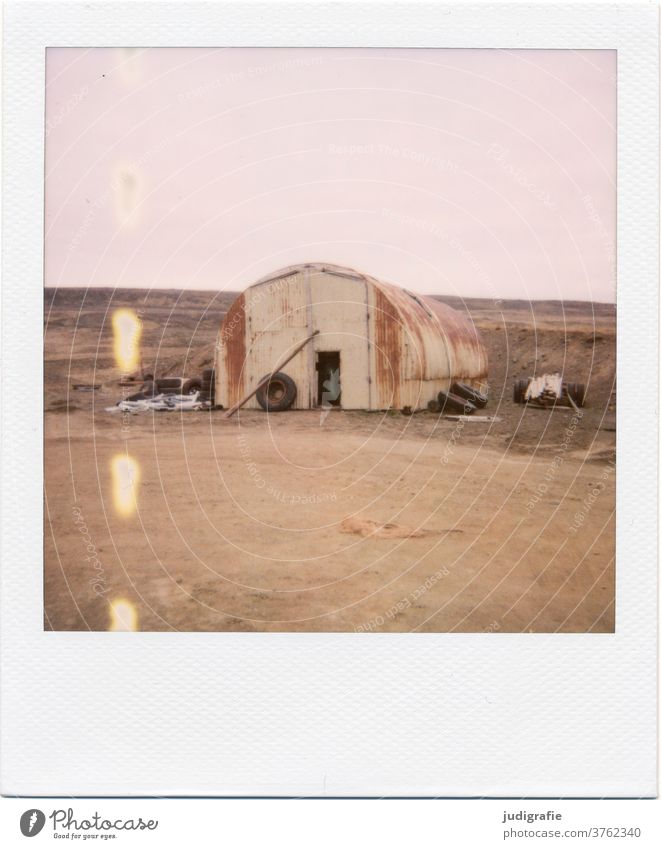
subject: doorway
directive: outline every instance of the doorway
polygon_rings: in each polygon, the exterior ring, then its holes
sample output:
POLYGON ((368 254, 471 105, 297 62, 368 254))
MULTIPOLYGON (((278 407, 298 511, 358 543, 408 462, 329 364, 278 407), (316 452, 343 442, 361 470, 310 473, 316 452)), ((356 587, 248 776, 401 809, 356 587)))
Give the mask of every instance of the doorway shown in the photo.
POLYGON ((341 406, 340 351, 319 351, 316 355, 317 385, 317 406, 324 408, 341 406))

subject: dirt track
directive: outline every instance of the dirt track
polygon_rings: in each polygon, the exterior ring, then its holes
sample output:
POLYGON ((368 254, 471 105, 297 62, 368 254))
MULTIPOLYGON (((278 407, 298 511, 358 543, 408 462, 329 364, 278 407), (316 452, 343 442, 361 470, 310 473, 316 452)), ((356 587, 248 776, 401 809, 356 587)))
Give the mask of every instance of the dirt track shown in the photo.
MULTIPOLYGON (((60 290, 54 304, 46 292, 45 493, 45 628, 105 630, 109 625, 109 601, 122 597, 136 605, 141 630, 452 631, 612 631, 614 626, 615 366, 615 309, 605 305, 568 304, 509 302, 469 301, 465 306, 481 330, 489 352, 491 399, 486 412, 502 419, 494 424, 460 423, 426 413, 414 415, 334 411, 323 420, 319 412, 243 413, 226 422, 219 413, 112 415, 103 411, 122 395, 112 357, 107 291, 93 291, 80 312, 82 290, 60 290), (538 411, 512 404, 511 387, 514 378, 563 369, 570 380, 588 383, 588 405, 579 420, 571 410, 538 411), (128 453, 139 464, 138 510, 128 518, 116 514, 111 493, 110 464, 114 456, 128 453), (365 534, 344 532, 341 523, 349 517, 373 523, 365 534), (94 394, 72 391, 72 383, 102 383, 94 394), (387 524, 398 526, 384 536, 369 531, 387 524), (427 533, 410 539, 397 533, 423 529, 427 533)), ((194 374, 209 363, 218 323, 231 297, 202 293, 146 293, 122 291, 112 301, 112 308, 130 304, 144 314, 145 367, 194 374)))

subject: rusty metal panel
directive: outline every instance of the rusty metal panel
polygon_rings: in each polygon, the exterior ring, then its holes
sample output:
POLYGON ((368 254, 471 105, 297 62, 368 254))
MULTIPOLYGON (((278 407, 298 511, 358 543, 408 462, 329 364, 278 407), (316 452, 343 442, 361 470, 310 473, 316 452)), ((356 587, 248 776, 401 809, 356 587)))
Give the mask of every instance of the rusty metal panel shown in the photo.
POLYGON ((305 276, 302 269, 250 287, 245 291, 249 333, 254 335, 263 332, 277 332, 283 328, 297 327, 306 329, 307 323, 305 285, 305 276))
POLYGON ((373 396, 376 409, 400 408, 402 375, 402 338, 403 324, 396 307, 389 296, 379 288, 372 287, 373 307, 372 311, 373 341, 373 396))
POLYGON ((486 380, 488 372, 488 359, 486 351, 481 341, 480 334, 473 321, 466 315, 431 297, 425 297, 424 301, 435 315, 444 337, 446 348, 449 352, 450 367, 448 372, 453 380, 471 380, 478 381, 486 380))
POLYGON ((404 289, 376 280, 375 285, 390 299, 398 314, 402 325, 403 343, 405 350, 403 379, 425 380, 450 379, 455 380, 485 378, 487 373, 487 358, 477 330, 472 322, 464 315, 431 297, 417 295, 404 289))
POLYGON ((242 293, 233 302, 225 317, 220 329, 217 348, 216 367, 216 402, 228 407, 239 401, 245 393, 246 316, 245 297, 242 293))

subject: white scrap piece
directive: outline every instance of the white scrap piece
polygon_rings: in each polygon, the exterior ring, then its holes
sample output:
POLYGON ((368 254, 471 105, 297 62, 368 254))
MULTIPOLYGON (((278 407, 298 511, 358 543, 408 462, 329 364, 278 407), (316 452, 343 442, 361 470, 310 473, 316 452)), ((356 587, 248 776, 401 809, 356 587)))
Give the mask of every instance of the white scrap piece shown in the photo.
POLYGON ((163 393, 153 397, 134 401, 124 400, 118 402, 115 406, 106 408, 106 411, 114 413, 119 412, 137 413, 155 411, 191 411, 204 409, 208 406, 206 402, 199 400, 199 391, 192 395, 180 395, 163 393))
POLYGON ((558 373, 556 374, 545 374, 531 379, 525 392, 524 399, 527 401, 539 400, 543 398, 555 398, 560 399, 562 394, 562 375, 558 373))

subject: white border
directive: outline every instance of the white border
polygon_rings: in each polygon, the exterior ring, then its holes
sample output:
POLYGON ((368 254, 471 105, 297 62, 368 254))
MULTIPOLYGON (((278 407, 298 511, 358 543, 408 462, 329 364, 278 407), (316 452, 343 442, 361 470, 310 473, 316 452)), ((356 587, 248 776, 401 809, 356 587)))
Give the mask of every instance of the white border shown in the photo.
POLYGON ((656 682, 656 420, 651 407, 639 411, 640 386, 657 387, 658 11, 654 3, 615 6, 477 4, 473 5, 334 3, 47 3, 12 3, 5 8, 4 135, 5 239, 4 266, 2 600, 2 793, 26 795, 156 795, 653 796, 656 792, 655 702, 656 682), (346 46, 618 49, 618 410, 617 599, 615 635, 409 634, 76 634, 44 632, 42 622, 42 328, 44 52, 47 45, 346 46))

